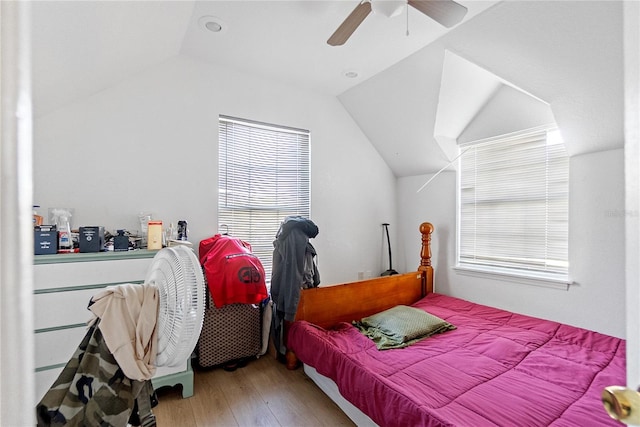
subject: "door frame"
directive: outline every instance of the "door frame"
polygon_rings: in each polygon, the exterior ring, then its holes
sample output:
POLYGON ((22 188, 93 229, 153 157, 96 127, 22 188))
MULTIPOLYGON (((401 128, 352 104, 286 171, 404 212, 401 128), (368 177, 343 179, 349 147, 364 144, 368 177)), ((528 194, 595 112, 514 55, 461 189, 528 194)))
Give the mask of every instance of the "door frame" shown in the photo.
POLYGON ((2 100, 0 116, 0 174, 0 373, 0 425, 35 425, 33 302, 33 227, 31 217, 33 192, 32 181, 32 130, 30 41, 30 3, 21 1, 0 1, 0 96, 2 100))
POLYGON ((640 385, 640 197, 640 71, 640 2, 634 1, 623 1, 624 82, 625 104, 624 108, 625 160, 625 231, 626 303, 626 341, 627 387, 637 389, 640 385))

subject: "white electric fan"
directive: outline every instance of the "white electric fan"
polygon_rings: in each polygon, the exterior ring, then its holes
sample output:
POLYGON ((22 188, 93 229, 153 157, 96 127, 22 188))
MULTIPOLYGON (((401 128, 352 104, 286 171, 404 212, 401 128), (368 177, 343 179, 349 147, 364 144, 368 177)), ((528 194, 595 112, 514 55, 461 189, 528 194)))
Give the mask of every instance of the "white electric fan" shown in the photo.
POLYGON ((203 324, 205 301, 205 282, 201 266, 198 259, 192 250, 185 246, 162 248, 154 257, 147 273, 145 283, 157 286, 159 295, 159 308, 157 324, 157 349, 155 366, 177 366, 185 362, 191 355, 198 341, 203 324))

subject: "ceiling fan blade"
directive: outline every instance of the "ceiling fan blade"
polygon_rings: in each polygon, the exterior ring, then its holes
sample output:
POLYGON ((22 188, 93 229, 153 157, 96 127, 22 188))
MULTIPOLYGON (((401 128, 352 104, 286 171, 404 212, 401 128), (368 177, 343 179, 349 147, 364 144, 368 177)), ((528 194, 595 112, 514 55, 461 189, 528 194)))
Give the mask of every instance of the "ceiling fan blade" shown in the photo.
POLYGON ((445 27, 449 28, 461 22, 467 12, 467 8, 464 6, 452 0, 408 0, 408 4, 436 21, 445 27))
POLYGON ((359 4, 343 22, 331 36, 328 40, 327 43, 332 46, 343 45, 357 28, 372 11, 371 4, 369 1, 364 1, 359 4))

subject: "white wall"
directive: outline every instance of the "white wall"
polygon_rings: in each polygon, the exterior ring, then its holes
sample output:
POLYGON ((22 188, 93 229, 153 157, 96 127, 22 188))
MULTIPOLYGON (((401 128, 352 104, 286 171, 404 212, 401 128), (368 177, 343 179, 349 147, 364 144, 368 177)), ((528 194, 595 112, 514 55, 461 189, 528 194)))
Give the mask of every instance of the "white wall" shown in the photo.
POLYGON ((34 155, 34 203, 41 205, 43 214, 50 207, 74 207, 73 226, 102 225, 111 230, 119 228, 137 229, 137 212, 149 211, 167 223, 185 219, 189 222, 190 240, 197 244, 202 239, 217 233, 217 181, 218 115, 222 114, 310 130, 312 161, 312 219, 319 227, 321 233, 312 241, 318 252, 322 284, 356 280, 358 271, 382 272, 386 267, 380 223, 395 222, 395 178, 384 162, 337 100, 188 59, 178 57, 106 90, 35 120, 34 155))
POLYGON ((562 322, 620 337, 625 337, 625 248, 624 157, 622 148, 572 157, 570 163, 570 225, 569 246, 570 278, 576 282, 566 291, 549 288, 461 275, 454 272, 456 243, 456 218, 455 173, 447 172, 440 175, 418 195, 416 191, 430 176, 399 178, 398 186, 399 223, 406 224, 399 237, 403 243, 402 265, 414 268, 419 258, 420 243, 417 228, 422 221, 434 223, 433 251, 436 291, 442 293, 524 314, 562 322))
POLYGON ((419 230, 420 223, 429 222, 435 225, 431 243, 432 253, 432 264, 434 268, 434 284, 437 292, 442 292, 442 286, 448 282, 448 266, 452 266, 454 262, 456 235, 455 222, 456 192, 456 171, 444 171, 436 177, 422 191, 417 192, 433 175, 423 175, 399 178, 397 188, 398 206, 402 207, 399 212, 398 221, 401 225, 399 242, 403 242, 399 248, 399 267, 403 272, 415 270, 418 266, 420 261, 421 237, 419 230))

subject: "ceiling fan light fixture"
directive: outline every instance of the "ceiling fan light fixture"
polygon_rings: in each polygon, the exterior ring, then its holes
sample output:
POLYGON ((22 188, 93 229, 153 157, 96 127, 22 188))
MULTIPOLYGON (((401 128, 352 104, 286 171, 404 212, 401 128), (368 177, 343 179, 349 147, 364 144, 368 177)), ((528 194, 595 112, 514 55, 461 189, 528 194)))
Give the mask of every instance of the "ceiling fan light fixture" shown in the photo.
POLYGON ((467 12, 467 8, 453 0, 362 0, 339 26, 326 42, 331 46, 339 46, 345 43, 359 26, 372 11, 390 17, 395 16, 402 12, 406 7, 407 13, 407 36, 408 34, 408 5, 424 14, 445 27, 450 28, 460 23, 463 19, 467 12))
POLYGON ((381 14, 389 18, 399 15, 403 10, 407 4, 406 0, 371 0, 371 6, 374 13, 381 14))

